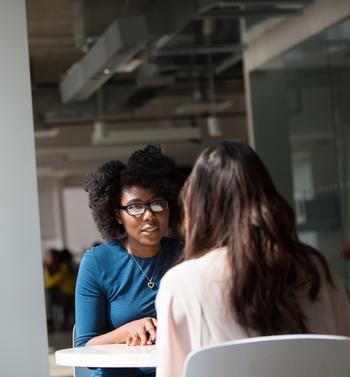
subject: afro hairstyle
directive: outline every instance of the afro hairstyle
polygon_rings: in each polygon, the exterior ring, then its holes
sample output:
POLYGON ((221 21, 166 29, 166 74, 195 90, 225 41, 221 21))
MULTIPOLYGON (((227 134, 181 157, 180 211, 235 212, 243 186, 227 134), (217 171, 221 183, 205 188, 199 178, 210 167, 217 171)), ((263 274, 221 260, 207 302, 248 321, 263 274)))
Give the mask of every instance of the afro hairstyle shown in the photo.
POLYGON ((125 232, 123 225, 119 224, 116 218, 116 209, 120 203, 122 190, 129 187, 137 186, 151 190, 158 196, 163 197, 168 200, 170 213, 169 222, 169 226, 176 228, 180 217, 179 201, 178 199, 180 190, 184 181, 183 176, 172 159, 164 155, 161 151, 160 146, 147 145, 149 146, 136 151, 131 155, 126 165, 119 161, 111 161, 104 164, 95 171, 87 176, 84 183, 84 189, 88 192, 89 204, 96 225, 103 238, 107 241, 114 239, 125 232))

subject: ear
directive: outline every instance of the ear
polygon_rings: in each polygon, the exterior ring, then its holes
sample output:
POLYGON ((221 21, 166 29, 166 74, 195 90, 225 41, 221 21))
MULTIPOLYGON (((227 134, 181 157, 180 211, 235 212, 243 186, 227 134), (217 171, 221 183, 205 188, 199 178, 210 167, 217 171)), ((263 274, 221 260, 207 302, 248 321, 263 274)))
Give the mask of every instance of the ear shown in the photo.
POLYGON ((121 223, 122 225, 122 222, 119 216, 119 210, 116 210, 116 219, 120 225, 121 223))

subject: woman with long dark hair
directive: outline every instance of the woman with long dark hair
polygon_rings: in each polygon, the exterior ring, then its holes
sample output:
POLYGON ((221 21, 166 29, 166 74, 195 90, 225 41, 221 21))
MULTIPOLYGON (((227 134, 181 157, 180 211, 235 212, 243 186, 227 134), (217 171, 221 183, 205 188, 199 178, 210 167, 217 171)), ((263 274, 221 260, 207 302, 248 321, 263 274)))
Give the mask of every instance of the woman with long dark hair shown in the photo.
POLYGON ((311 333, 350 335, 350 309, 346 294, 337 276, 332 272, 325 259, 318 251, 298 241, 294 213, 284 198, 278 193, 266 168, 252 149, 244 144, 226 141, 203 151, 185 185, 182 194, 184 209, 183 230, 185 238, 185 262, 171 269, 164 277, 157 297, 159 365, 157 371, 157 377, 180 377, 186 355, 190 352, 204 346, 252 336, 286 334, 311 333))

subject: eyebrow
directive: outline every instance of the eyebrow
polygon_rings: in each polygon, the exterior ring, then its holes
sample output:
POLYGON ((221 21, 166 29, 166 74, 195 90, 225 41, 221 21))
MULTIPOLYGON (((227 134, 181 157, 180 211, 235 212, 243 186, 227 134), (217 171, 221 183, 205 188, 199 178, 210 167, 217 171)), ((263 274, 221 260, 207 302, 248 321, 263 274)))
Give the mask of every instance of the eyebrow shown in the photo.
POLYGON ((134 204, 142 204, 151 202, 159 200, 165 200, 165 198, 160 196, 156 196, 150 199, 150 200, 146 202, 142 201, 139 199, 138 198, 132 199, 131 200, 127 202, 125 206, 126 206, 134 204))

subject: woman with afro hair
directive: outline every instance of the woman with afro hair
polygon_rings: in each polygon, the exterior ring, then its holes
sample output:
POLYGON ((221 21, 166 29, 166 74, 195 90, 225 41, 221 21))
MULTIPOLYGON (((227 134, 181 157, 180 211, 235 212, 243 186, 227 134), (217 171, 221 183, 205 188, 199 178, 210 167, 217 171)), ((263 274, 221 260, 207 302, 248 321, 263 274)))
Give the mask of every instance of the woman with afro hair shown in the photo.
MULTIPOLYGON (((106 242, 85 252, 79 271, 76 290, 76 337, 75 342, 77 346, 123 343, 131 345, 149 345, 155 343, 157 334, 157 324, 155 306, 155 299, 162 276, 179 258, 181 251, 181 243, 175 239, 166 237, 169 228, 175 228, 179 217, 178 196, 183 180, 173 160, 165 156, 157 146, 149 146, 133 153, 126 165, 119 161, 108 162, 87 177, 84 187, 89 196, 89 206, 98 229, 106 242)), ((133 368, 95 369, 93 376, 154 376, 155 372, 153 368, 137 369, 133 368)))

